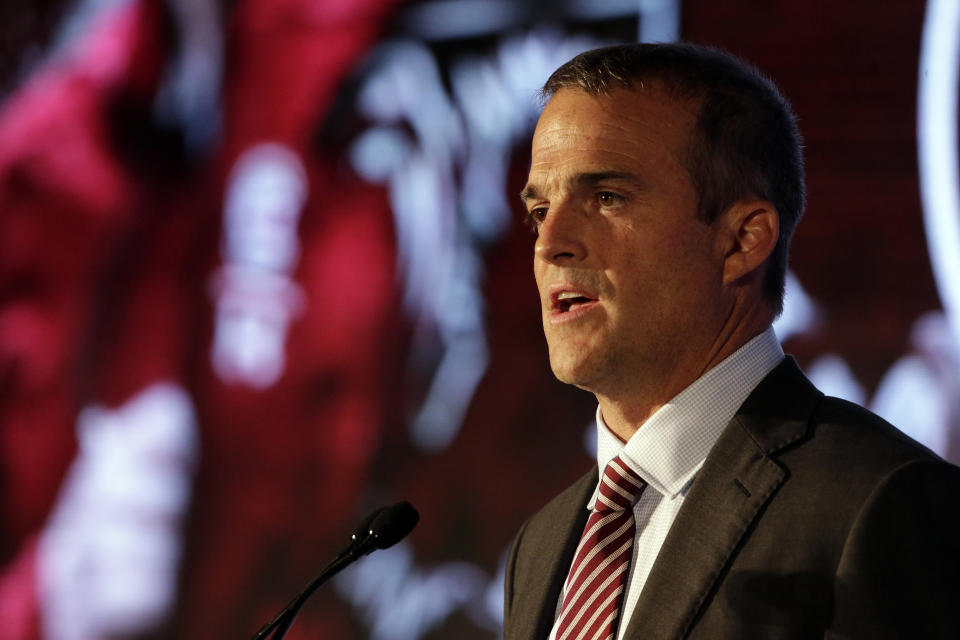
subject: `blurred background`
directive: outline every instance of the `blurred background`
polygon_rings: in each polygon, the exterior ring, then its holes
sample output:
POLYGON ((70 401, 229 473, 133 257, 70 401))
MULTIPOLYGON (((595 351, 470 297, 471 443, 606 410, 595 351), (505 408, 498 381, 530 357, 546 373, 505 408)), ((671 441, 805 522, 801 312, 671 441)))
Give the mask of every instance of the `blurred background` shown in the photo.
POLYGON ((0 9, 0 639, 69 640, 248 638, 346 544, 356 522, 374 507, 407 498, 421 511, 421 523, 408 540, 363 560, 314 596, 286 637, 334 640, 493 639, 500 633, 504 553, 523 520, 592 464, 594 400, 555 381, 549 369, 530 264, 533 242, 516 195, 526 179, 529 139, 540 108, 535 92, 553 69, 582 50, 611 42, 687 40, 724 47, 761 67, 792 100, 805 136, 810 202, 794 243, 786 312, 776 326, 786 348, 823 389, 866 405, 953 462, 960 462, 960 209, 956 137, 959 4, 950 0, 871 2, 653 0, 7 0, 0 9), (549 466, 532 462, 547 451, 549 466))

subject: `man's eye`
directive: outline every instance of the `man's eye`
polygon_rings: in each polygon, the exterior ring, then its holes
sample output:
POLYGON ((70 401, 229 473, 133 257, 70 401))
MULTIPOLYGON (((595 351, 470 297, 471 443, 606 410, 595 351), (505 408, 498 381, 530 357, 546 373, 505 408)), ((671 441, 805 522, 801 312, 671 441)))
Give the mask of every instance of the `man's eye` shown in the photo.
POLYGON ((536 230, 543 222, 547 214, 547 207, 538 207, 530 210, 527 215, 526 220, 531 229, 536 230))
POLYGON ((597 200, 601 206, 610 206, 622 202, 622 198, 620 195, 610 192, 602 191, 597 193, 597 200))

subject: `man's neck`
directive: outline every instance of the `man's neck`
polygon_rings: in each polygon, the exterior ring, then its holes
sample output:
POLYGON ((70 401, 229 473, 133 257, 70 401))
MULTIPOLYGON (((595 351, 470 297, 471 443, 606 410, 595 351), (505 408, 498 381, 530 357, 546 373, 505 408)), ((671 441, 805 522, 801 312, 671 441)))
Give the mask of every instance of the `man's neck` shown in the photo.
POLYGON ((740 326, 737 330, 718 336, 711 349, 685 367, 677 366, 670 371, 657 376, 642 377, 637 384, 610 394, 594 392, 607 427, 625 443, 656 412, 678 394, 769 327, 772 321, 766 321, 740 326), (649 379, 656 379, 657 385, 648 384, 649 379))

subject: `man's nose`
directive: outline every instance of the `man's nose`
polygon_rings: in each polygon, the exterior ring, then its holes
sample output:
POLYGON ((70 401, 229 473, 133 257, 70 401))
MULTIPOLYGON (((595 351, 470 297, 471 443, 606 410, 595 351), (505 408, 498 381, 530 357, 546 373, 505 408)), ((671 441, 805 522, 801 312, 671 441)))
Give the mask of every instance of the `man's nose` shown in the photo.
POLYGON ((581 261, 588 255, 585 240, 583 213, 566 203, 551 206, 539 227, 537 239, 535 246, 535 258, 557 264, 567 264, 581 261))

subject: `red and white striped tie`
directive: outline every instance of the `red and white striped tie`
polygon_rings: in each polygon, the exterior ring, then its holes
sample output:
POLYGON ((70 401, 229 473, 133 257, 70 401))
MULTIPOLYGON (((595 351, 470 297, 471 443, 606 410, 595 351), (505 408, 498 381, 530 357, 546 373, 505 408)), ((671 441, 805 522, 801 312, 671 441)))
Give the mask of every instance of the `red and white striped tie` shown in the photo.
POLYGON ((634 538, 635 526, 632 506, 647 484, 623 463, 618 456, 607 465, 600 483, 597 499, 576 552, 566 584, 566 592, 557 625, 556 640, 605 640, 615 638, 622 600, 626 585, 634 538))

